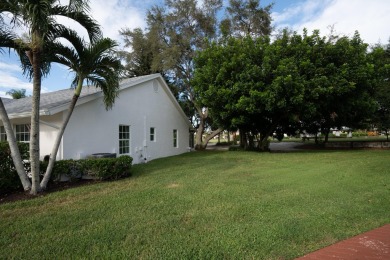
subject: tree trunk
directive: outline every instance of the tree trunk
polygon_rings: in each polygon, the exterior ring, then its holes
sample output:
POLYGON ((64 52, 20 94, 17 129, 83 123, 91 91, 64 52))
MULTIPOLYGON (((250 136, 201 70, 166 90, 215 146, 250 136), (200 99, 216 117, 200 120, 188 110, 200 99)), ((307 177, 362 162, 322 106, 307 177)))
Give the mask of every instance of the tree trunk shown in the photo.
POLYGON ((244 148, 245 149, 246 149, 248 145, 247 140, 247 134, 244 130, 240 129, 239 131, 240 139, 240 147, 244 148))
POLYGON ((209 141, 214 137, 217 135, 219 135, 223 130, 222 128, 218 128, 218 129, 214 131, 207 136, 206 137, 203 143, 202 144, 202 148, 203 150, 206 149, 207 146, 209 141))
POLYGON ((249 149, 253 149, 254 147, 254 137, 252 133, 248 133, 248 136, 247 134, 249 143, 248 147, 249 149))
POLYGON ((326 128, 325 132, 325 136, 324 143, 327 143, 329 138, 330 128, 326 128))
POLYGON ((206 149, 208 142, 214 137, 222 131, 224 130, 220 128, 219 128, 206 137, 204 141, 203 140, 203 136, 206 120, 208 117, 208 112, 207 107, 203 113, 202 108, 195 106, 200 118, 200 122, 196 132, 195 149, 196 150, 202 150, 206 149))
POLYGON ((21 181, 24 190, 27 191, 31 189, 31 183, 25 171, 20 152, 15 137, 12 127, 3 103, 1 97, 0 99, 0 118, 2 121, 6 132, 7 138, 11 152, 11 156, 13 160, 17 173, 21 181))
POLYGON ((75 93, 69 106, 67 115, 66 116, 58 133, 50 155, 49 163, 44 176, 42 180, 40 185, 41 189, 45 190, 47 187, 48 182, 50 179, 54 165, 56 160, 56 156, 65 130, 67 125, 74 110, 74 108, 79 97, 80 90, 78 94, 75 93))
POLYGON ((202 137, 204 130, 204 123, 205 125, 203 114, 202 112, 200 115, 200 122, 198 127, 196 131, 195 149, 196 150, 201 150, 206 149, 202 147, 203 142, 203 135, 202 137))
POLYGON ((34 50, 32 54, 33 78, 32 108, 31 117, 30 150, 30 156, 32 179, 32 183, 31 194, 36 195, 40 190, 40 182, 39 177, 40 164, 39 157, 40 153, 39 134, 39 112, 40 102, 41 82, 40 59, 40 50, 34 50))

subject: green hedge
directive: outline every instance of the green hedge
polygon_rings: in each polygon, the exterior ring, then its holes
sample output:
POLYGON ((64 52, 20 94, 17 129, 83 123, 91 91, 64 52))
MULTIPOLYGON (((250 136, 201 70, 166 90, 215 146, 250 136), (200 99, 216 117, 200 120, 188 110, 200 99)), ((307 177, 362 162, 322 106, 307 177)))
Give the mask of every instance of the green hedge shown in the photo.
MULTIPOLYGON (((116 158, 100 158, 76 160, 66 160, 56 161, 53 169, 51 181, 60 181, 61 176, 65 176, 71 180, 85 176, 100 180, 114 180, 131 175, 131 167, 133 159, 129 156, 123 156, 116 158)), ((23 188, 14 166, 8 142, 0 142, 0 194, 16 190, 22 190, 23 188)), ((18 143, 19 148, 26 172, 30 172, 29 155, 29 145, 25 143, 18 143)), ((41 162, 40 169, 40 174, 42 178, 47 166, 47 162, 41 162)))
MULTIPOLYGON (((68 177, 70 180, 80 178, 83 176, 86 176, 94 179, 103 180, 114 180, 130 176, 131 174, 131 167, 133 159, 129 156, 121 156, 117 158, 93 158, 77 160, 65 160, 57 161, 54 166, 52 174, 52 179, 56 181, 60 180, 61 176, 68 177)), ((47 164, 41 168, 46 169, 47 164)))
MULTIPOLYGON (((5 193, 14 190, 19 189, 23 189, 20 180, 18 176, 11 156, 11 152, 9 147, 8 142, 0 142, 0 193, 5 193)), ((28 160, 29 156, 29 145, 25 143, 17 143, 21 154, 22 160, 28 160)), ((25 171, 29 170, 29 164, 24 162, 25 171)))
POLYGON ((82 173, 82 175, 90 176, 102 180, 114 180, 132 175, 130 171, 131 170, 132 158, 129 156, 121 156, 117 158, 98 158, 79 160, 80 165, 82 173))

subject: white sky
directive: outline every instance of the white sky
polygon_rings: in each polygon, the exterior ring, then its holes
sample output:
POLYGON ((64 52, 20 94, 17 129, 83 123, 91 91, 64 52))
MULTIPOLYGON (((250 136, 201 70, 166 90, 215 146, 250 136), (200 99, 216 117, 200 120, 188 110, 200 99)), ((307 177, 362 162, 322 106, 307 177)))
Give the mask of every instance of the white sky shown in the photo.
MULTIPOLYGON (((323 35, 329 35, 329 26, 333 25, 337 34, 352 36, 357 29, 365 43, 374 44, 380 42, 384 44, 388 42, 390 35, 390 31, 388 27, 390 23, 390 0, 273 0, 262 0, 260 4, 265 5, 275 1, 272 15, 276 29, 288 27, 302 34, 302 28, 307 28, 309 32, 319 28, 323 35)), ((103 29, 104 36, 120 41, 119 30, 125 27, 134 28, 138 27, 145 28, 145 22, 146 10, 154 4, 161 4, 162 0, 110 0, 91 0, 90 4, 92 17, 99 22, 103 29)), ((27 88, 27 93, 31 93, 32 84, 22 75, 19 64, 14 55, 9 56, 7 50, 0 54, 0 96, 5 97, 5 93, 11 89, 27 88)), ((42 83, 44 92, 67 88, 69 88, 72 76, 64 67, 52 66, 51 74, 42 83)))

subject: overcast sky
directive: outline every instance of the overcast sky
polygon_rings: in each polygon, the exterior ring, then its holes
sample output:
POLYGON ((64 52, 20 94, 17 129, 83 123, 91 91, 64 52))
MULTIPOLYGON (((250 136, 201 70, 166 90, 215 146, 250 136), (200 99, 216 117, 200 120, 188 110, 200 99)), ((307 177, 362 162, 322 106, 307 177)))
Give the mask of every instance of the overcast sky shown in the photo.
MULTIPOLYGON (((390 37, 390 31, 388 27, 390 23, 390 0, 274 0, 261 0, 261 6, 274 2, 272 17, 275 29, 288 27, 301 34, 303 28, 307 28, 310 32, 319 28, 323 35, 328 35, 330 26, 332 26, 337 34, 352 36, 357 29, 365 43, 373 44, 378 43, 386 44, 390 37)), ((145 17, 147 9, 156 4, 161 5, 162 0, 90 0, 91 16, 98 21, 103 28, 104 36, 120 41, 118 30, 125 27, 132 28, 145 27, 145 17)), ((32 84, 21 74, 20 66, 14 54, 0 53, 0 96, 7 97, 5 93, 11 89, 27 89, 27 93, 31 94, 32 84)), ((58 65, 53 65, 50 75, 42 82, 42 92, 47 92, 65 88, 69 88, 72 76, 66 68, 58 65)))

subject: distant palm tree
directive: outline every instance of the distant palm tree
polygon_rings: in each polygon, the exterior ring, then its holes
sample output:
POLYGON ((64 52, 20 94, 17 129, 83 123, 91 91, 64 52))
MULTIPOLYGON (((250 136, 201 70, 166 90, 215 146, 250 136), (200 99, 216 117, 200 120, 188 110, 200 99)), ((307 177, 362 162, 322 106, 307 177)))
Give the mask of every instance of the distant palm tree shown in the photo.
POLYGON ((103 91, 104 101, 106 109, 111 108, 115 100, 119 86, 119 72, 121 67, 120 60, 113 55, 114 49, 117 45, 116 42, 108 38, 104 38, 96 41, 92 44, 88 44, 78 37, 76 32, 71 31, 67 31, 65 37, 72 43, 73 47, 61 46, 57 46, 58 52, 53 60, 70 68, 76 74, 71 86, 76 88, 66 116, 58 133, 51 153, 47 169, 41 183, 41 188, 45 189, 50 178, 60 143, 66 127, 72 114, 82 89, 84 82, 95 87, 99 88, 103 91))
MULTIPOLYGON (((13 49, 19 54, 22 64, 23 72, 28 75, 33 82, 31 124, 30 155, 32 179, 31 194, 35 195, 40 191, 39 180, 39 109, 41 86, 41 78, 50 72, 50 60, 48 59, 55 50, 52 45, 58 37, 58 33, 66 29, 62 24, 58 23, 55 17, 60 16, 70 18, 78 23, 87 30, 90 40, 94 41, 101 36, 100 26, 85 13, 89 9, 87 0, 69 0, 69 5, 61 5, 60 0, 1 0, 0 5, 0 48, 4 47, 13 49), (27 32, 27 37, 18 37, 15 33, 15 27, 20 27, 27 32)), ((29 187, 24 186, 25 189, 29 187)))
POLYGON ((26 96, 26 89, 11 89, 10 91, 6 92, 6 95, 8 95, 12 97, 14 99, 18 99, 25 98, 26 96))

